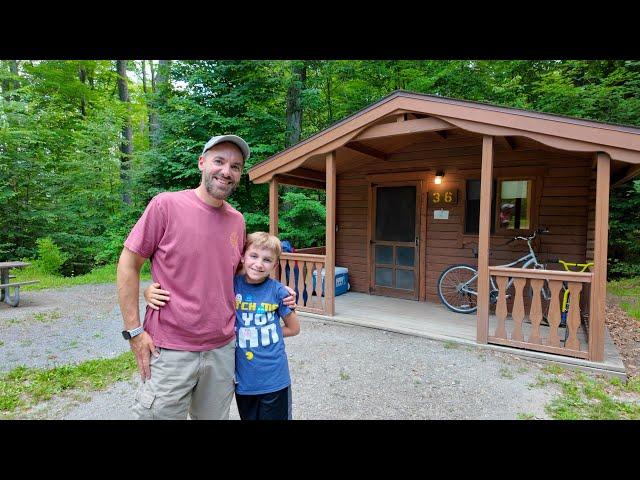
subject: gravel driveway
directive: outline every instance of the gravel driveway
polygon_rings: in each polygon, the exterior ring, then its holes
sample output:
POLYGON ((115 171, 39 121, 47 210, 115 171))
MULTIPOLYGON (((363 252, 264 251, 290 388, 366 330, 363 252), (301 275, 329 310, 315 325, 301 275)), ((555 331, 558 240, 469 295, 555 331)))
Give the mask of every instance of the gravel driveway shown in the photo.
MULTIPOLYGON (((435 341, 419 337, 313 319, 301 316, 301 334, 286 340, 293 383, 294 419, 516 419, 520 414, 532 418, 548 418, 543 408, 559 391, 551 384, 532 388, 543 365, 499 352, 435 341)), ((128 350, 128 343, 119 336, 122 324, 114 284, 100 284, 41 291, 26 291, 17 309, 0 304, 0 374, 21 364, 45 368, 97 358, 112 358, 128 350)), ((139 379, 137 374, 129 381, 119 382, 100 392, 73 392, 40 404, 19 418, 74 419, 131 419, 130 407, 139 379)), ((232 403, 231 418, 238 419, 237 411, 232 403)))

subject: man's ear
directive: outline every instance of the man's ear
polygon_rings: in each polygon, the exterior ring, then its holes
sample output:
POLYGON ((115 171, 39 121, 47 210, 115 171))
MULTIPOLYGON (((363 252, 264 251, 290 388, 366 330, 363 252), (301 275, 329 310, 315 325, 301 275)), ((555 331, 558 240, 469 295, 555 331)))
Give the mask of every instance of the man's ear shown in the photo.
POLYGON ((203 171, 204 169, 204 164, 205 160, 204 155, 201 155, 198 160, 198 167, 200 171, 203 171))

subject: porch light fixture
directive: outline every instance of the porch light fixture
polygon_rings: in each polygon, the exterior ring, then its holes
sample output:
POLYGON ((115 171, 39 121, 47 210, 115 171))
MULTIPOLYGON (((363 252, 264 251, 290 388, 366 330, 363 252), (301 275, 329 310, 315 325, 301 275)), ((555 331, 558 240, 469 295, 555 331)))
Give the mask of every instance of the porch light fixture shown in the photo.
POLYGON ((436 184, 441 184, 442 182, 442 178, 444 175, 444 171, 440 170, 439 169, 436 173, 436 174, 434 182, 436 184))

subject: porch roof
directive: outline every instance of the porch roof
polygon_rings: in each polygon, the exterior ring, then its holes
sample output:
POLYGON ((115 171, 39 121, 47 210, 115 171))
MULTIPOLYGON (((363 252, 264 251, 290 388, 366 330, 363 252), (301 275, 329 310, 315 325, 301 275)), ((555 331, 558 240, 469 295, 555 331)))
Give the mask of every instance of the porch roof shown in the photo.
POLYGON ((428 132, 440 134, 446 140, 446 130, 458 129, 476 134, 502 137, 510 144, 515 137, 524 137, 549 147, 557 149, 584 153, 607 152, 616 164, 614 168, 614 181, 619 183, 640 175, 640 128, 581 119, 572 117, 498 106, 404 91, 396 91, 373 104, 289 148, 278 153, 249 169, 249 179, 255 183, 265 183, 278 174, 285 174, 295 169, 297 177, 302 178, 311 185, 324 181, 320 169, 299 168, 322 158, 327 153, 343 147, 358 155, 383 159, 388 152, 383 149, 375 149, 375 142, 383 142, 391 150, 402 145, 403 139, 428 132))

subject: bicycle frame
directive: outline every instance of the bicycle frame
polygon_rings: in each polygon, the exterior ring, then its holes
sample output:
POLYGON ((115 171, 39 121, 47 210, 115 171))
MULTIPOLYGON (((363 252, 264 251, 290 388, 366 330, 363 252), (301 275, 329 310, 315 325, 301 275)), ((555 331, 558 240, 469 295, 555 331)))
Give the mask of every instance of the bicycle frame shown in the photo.
MULTIPOLYGON (((531 242, 535 236, 534 237, 526 239, 529 250, 528 254, 508 264, 498 265, 501 267, 512 267, 522 262, 522 266, 519 268, 529 268, 532 264, 534 269, 544 269, 544 265, 539 263, 536 255, 532 247, 531 242)), ((478 277, 477 271, 476 274, 461 287, 461 291, 465 292, 465 293, 477 296, 477 291, 473 290, 470 286, 478 277)), ((498 289, 493 278, 490 276, 490 294, 499 290, 498 289)), ((509 278, 506 287, 507 291, 514 282, 514 278, 509 278)), ((543 295, 547 301, 547 293, 543 290, 543 295)))

